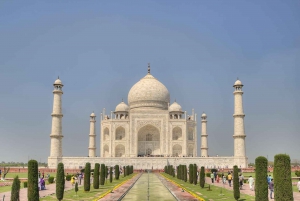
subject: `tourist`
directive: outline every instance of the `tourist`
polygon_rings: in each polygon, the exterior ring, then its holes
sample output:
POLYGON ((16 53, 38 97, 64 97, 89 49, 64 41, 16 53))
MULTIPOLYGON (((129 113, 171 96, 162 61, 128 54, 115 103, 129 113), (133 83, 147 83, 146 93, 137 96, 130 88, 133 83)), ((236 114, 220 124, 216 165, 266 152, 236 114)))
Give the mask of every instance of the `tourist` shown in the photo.
POLYGON ((214 183, 214 173, 212 172, 210 176, 211 178, 212 183, 214 183))
POLYGON ((226 176, 223 174, 222 173, 223 177, 222 175, 223 184, 226 184, 226 176))
POLYGON ((40 180, 40 190, 45 190, 45 181, 43 176, 40 180))
POLYGON ((75 177, 73 176, 71 177, 71 181, 72 187, 74 185, 75 181, 75 177))
POLYGON ((240 188, 242 191, 244 177, 241 173, 239 176, 239 180, 240 188))
POLYGON ((79 174, 78 179, 79 177, 79 185, 81 185, 82 175, 83 174, 79 174))
POLYGON ((273 199, 272 193, 274 192, 274 183, 272 178, 269 184, 270 194, 270 199, 273 199))
POLYGON ((219 183, 219 176, 218 173, 216 179, 217 183, 219 183))
POLYGON ((250 176, 248 180, 249 184, 250 190, 253 191, 253 188, 254 180, 252 176, 250 176))
POLYGON ((297 184, 298 191, 300 192, 300 178, 297 184))
POLYGON ((270 174, 267 178, 267 181, 269 185, 270 183, 272 178, 270 174))
POLYGON ((232 177, 231 173, 228 173, 228 182, 230 188, 231 186, 232 177))

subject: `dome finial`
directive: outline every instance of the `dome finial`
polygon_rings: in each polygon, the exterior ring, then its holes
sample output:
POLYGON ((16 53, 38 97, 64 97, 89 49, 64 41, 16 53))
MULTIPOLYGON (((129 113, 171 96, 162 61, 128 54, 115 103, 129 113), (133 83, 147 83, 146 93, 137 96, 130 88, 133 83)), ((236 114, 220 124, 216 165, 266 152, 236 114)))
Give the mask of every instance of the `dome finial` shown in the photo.
POLYGON ((150 63, 148 63, 148 74, 150 74, 150 63))
POLYGON ((122 102, 124 102, 123 99, 122 97, 122 102))
POLYGON ((59 75, 58 78, 59 80, 59 75))
POLYGON ((176 99, 175 97, 175 101, 176 103, 176 99))

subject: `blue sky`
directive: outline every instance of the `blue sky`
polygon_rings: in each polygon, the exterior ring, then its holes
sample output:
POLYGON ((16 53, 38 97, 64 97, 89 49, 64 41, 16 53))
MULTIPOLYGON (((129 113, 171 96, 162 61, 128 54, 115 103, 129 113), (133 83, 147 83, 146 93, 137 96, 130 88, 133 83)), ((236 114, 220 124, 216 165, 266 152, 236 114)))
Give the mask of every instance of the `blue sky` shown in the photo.
MULTIPOLYGON (((26 161, 29 157, 45 162, 50 152, 51 117, 53 97, 52 91, 54 79, 59 75, 64 84, 63 107, 63 156, 86 156, 88 152, 89 116, 93 110, 97 115, 97 154, 99 154, 99 116, 103 108, 110 112, 124 97, 125 101, 130 88, 147 73, 147 63, 151 62, 151 73, 168 88, 172 101, 176 100, 190 114, 193 107, 199 116, 204 110, 208 116, 208 133, 209 155, 229 156, 233 155, 233 84, 238 76, 244 85, 244 102, 246 141, 246 149, 249 162, 253 162, 256 157, 262 155, 272 160, 276 153, 287 153, 294 159, 299 159, 300 101, 299 82, 300 46, 300 1, 294 1, 112 1, 1 1, 0 6, 0 83, 2 87, 0 102, 0 161, 26 161)), ((198 136, 201 130, 201 123, 198 119, 198 136)))

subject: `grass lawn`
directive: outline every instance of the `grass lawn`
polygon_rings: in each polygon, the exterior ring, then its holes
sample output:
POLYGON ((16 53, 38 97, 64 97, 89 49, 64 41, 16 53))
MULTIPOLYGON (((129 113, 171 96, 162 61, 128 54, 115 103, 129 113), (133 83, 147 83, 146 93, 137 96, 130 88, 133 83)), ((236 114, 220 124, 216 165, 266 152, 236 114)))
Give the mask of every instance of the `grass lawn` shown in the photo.
MULTIPOLYGON (((13 178, 18 175, 20 179, 21 178, 27 178, 28 177, 28 173, 11 173, 9 172, 6 176, 6 178, 13 178)), ((56 173, 50 173, 50 176, 52 176, 56 177, 56 173)), ((46 177, 48 173, 45 173, 45 177, 46 177)))
MULTIPOLYGON (((205 184, 205 188, 202 189, 199 185, 199 182, 195 187, 195 185, 188 183, 190 182, 185 182, 169 175, 164 173, 162 173, 163 175, 179 184, 183 186, 187 189, 193 192, 208 201, 211 199, 215 201, 218 200, 224 200, 231 201, 235 201, 234 197, 233 196, 233 191, 228 190, 224 188, 217 187, 212 185, 210 187, 211 191, 208 191, 208 184, 205 184), (219 195, 222 194, 223 194, 224 195, 219 195)), ((255 197, 247 195, 241 193, 240 201, 251 201, 255 200, 255 197)))
MULTIPOLYGON (((113 182, 111 184, 108 180, 107 182, 104 186, 100 186, 99 189, 94 189, 92 185, 91 184, 91 188, 89 192, 84 192, 83 187, 79 187, 79 191, 77 193, 77 197, 74 188, 64 193, 64 197, 63 201, 80 200, 84 201, 83 200, 87 201, 88 200, 92 200, 98 197, 102 194, 109 190, 110 190, 115 186, 124 181, 127 180, 131 179, 132 177, 136 175, 136 173, 134 173, 124 178, 124 177, 121 176, 119 180, 113 180, 113 182)), ((48 196, 44 198, 41 198, 40 201, 57 201, 55 193, 54 195, 48 196)))

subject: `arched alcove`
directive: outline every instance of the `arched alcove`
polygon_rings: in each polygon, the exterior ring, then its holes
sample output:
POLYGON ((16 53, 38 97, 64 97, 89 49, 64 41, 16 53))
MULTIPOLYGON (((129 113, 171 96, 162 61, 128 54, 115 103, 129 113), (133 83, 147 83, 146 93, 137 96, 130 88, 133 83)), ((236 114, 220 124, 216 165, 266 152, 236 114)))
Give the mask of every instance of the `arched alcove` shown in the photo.
POLYGON ((172 139, 175 140, 182 140, 182 129, 179 127, 175 127, 172 132, 172 139))
POLYGON ((103 150, 103 157, 109 157, 109 149, 108 145, 104 145, 103 150))
POLYGON ((105 128, 103 132, 104 134, 104 141, 109 140, 109 134, 110 136, 109 129, 107 128, 105 128))
POLYGON ((118 127, 116 130, 115 140, 125 140, 125 129, 122 127, 118 127))
POLYGON ((125 146, 120 144, 116 146, 115 149, 115 157, 124 157, 125 155, 125 146))
POLYGON ((177 157, 182 155, 182 146, 178 144, 177 144, 173 146, 172 153, 173 156, 177 157))

